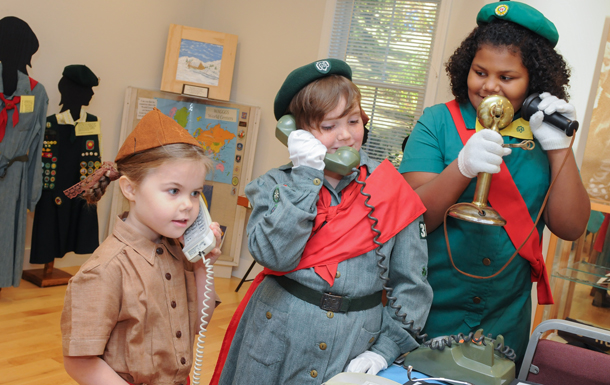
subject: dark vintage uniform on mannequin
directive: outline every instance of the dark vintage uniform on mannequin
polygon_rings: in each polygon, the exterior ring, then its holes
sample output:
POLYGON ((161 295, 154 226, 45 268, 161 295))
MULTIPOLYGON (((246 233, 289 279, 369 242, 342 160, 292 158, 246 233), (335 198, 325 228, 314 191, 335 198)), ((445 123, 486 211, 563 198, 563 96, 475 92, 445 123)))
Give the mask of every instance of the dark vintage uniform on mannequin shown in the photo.
MULTIPOLYGON (((99 246, 97 208, 93 205, 89 205, 82 199, 68 199, 63 191, 84 179, 101 166, 101 154, 98 134, 83 135, 80 122, 97 122, 98 118, 81 109, 79 118, 74 122, 70 109, 47 117, 46 127, 42 155, 42 173, 43 189, 41 198, 36 207, 32 237, 32 247, 30 257, 30 264, 45 264, 51 262, 56 258, 61 258, 67 253, 90 254, 99 246)), ((88 88, 98 84, 98 79, 86 66, 67 66, 63 76, 81 87, 88 88)), ((62 92, 62 101, 68 98, 63 94, 68 91, 62 92)), ((88 104, 88 100, 83 100, 84 105, 88 104)))

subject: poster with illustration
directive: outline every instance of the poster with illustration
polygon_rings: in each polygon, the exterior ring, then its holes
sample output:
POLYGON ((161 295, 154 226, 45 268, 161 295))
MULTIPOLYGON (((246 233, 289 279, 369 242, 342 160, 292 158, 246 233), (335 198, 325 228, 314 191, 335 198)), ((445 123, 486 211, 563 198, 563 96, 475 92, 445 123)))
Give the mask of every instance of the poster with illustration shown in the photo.
POLYGON ((221 62, 223 50, 223 46, 219 45, 196 41, 186 39, 182 39, 180 46, 176 76, 176 80, 180 80, 214 86, 218 86, 219 75, 221 68, 221 62))

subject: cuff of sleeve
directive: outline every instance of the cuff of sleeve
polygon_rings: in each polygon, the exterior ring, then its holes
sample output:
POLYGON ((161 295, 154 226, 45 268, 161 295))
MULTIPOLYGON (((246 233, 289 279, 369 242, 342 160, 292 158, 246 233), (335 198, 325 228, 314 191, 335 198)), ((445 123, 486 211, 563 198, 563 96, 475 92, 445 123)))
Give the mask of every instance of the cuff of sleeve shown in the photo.
POLYGON ((63 356, 99 356, 103 354, 107 343, 109 338, 98 339, 80 340, 75 340, 67 338, 64 338, 62 342, 63 348, 63 356))
POLYGON ((293 183, 300 189, 305 189, 319 191, 322 186, 324 178, 324 174, 323 170, 318 170, 311 167, 306 166, 302 166, 297 168, 293 168, 291 172, 293 176, 293 183))

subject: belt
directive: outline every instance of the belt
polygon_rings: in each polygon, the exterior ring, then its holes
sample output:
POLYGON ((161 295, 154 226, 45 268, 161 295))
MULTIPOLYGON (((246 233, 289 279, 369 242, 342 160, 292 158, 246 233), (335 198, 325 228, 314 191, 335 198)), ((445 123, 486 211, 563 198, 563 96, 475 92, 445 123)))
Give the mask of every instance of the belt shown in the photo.
POLYGON ((369 309, 374 307, 381 303, 382 299, 382 290, 366 296, 350 298, 351 297, 337 295, 329 293, 322 293, 301 284, 291 279, 284 276, 273 276, 279 285, 292 295, 308 303, 318 306, 323 310, 337 312, 360 311, 369 309))
POLYGON ((28 155, 26 154, 27 155, 23 155, 15 157, 9 160, 3 156, 0 157, 0 178, 4 178, 5 177, 7 168, 11 166, 13 163, 18 161, 21 162, 27 162, 28 160, 28 155))

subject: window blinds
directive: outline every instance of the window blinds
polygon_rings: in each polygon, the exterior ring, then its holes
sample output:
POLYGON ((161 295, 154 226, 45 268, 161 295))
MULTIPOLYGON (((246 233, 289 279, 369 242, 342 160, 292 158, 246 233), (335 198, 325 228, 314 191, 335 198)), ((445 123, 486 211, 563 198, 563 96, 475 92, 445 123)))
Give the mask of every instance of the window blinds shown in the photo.
POLYGON ((402 142, 410 132, 422 112, 432 50, 441 0, 416 1, 402 0, 337 0, 329 51, 329 57, 345 60, 352 69, 354 83, 358 85, 362 94, 362 107, 370 117, 368 142, 363 147, 371 157, 379 161, 388 158, 397 168, 402 158, 402 142))

